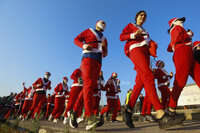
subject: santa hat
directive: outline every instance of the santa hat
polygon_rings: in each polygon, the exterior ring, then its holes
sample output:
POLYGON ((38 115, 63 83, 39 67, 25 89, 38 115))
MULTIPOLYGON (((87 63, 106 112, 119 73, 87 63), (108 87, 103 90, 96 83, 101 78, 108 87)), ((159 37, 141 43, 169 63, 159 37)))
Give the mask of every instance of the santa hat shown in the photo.
POLYGON ((100 28, 100 29, 104 31, 105 30, 106 24, 103 20, 100 20, 96 22, 96 26, 100 28))
POLYGON ((185 22, 185 17, 181 17, 183 18, 174 18, 172 19, 168 22, 170 27, 171 29, 173 25, 177 20, 185 22))
POLYGON ((51 73, 50 72, 46 72, 45 75, 47 75, 51 76, 51 73))
POLYGON ((111 75, 112 78, 114 74, 118 74, 115 72, 114 71, 111 75))
POLYGON ((63 80, 68 80, 68 78, 67 77, 63 77, 63 80))
POLYGON ((162 61, 160 60, 159 59, 156 63, 156 67, 158 67, 162 61))
POLYGON ((200 41, 195 41, 193 44, 193 49, 195 49, 199 44, 200 46, 200 41))

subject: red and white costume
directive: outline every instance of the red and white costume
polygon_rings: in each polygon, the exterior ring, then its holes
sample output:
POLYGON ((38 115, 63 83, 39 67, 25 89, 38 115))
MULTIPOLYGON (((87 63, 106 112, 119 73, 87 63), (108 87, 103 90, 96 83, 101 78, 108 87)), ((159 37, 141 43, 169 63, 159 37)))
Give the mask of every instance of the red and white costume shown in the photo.
POLYGON ((43 105, 45 104, 46 100, 46 91, 51 89, 50 84, 51 86, 51 82, 50 80, 46 80, 46 83, 44 80, 46 79, 42 78, 40 78, 36 80, 33 84, 33 88, 35 89, 35 93, 33 99, 33 103, 30 109, 29 116, 34 117, 32 116, 36 113, 40 114, 39 113, 41 110, 43 105))
MULTIPOLYGON (((170 96, 171 92, 169 88, 170 81, 172 77, 173 76, 170 76, 164 68, 160 68, 158 67, 155 71, 154 76, 155 74, 155 79, 157 79, 158 89, 160 90, 162 98, 162 104, 164 108, 164 109, 168 107, 169 101, 170 96)), ((156 66, 158 66, 157 64, 156 66)))
POLYGON ((27 95, 26 95, 24 103, 22 108, 21 115, 25 115, 22 117, 25 118, 28 112, 32 105, 33 100, 33 96, 35 91, 32 87, 29 87, 27 90, 27 95))
POLYGON ((82 90, 83 86, 83 84, 80 84, 78 81, 78 79, 82 77, 82 74, 81 69, 77 68, 79 69, 74 70, 74 71, 70 77, 73 81, 73 83, 71 87, 69 100, 68 103, 65 113, 65 117, 68 117, 67 112, 71 110, 75 104, 76 101, 79 95, 82 90))
POLYGON ((117 79, 115 79, 111 77, 107 82, 103 90, 106 91, 107 102, 107 106, 105 107, 100 111, 101 115, 102 115, 108 111, 112 108, 113 108, 113 115, 111 119, 114 120, 116 119, 118 111, 118 99, 117 95, 118 91, 117 79))
POLYGON ((78 46, 82 48, 83 48, 83 58, 81 63, 81 67, 83 82, 84 82, 83 91, 83 96, 85 109, 85 113, 88 117, 92 114, 94 114, 94 107, 90 105, 94 105, 93 102, 93 90, 95 89, 101 68, 101 65, 102 55, 104 55, 106 56, 105 52, 107 52, 107 49, 104 49, 104 47, 102 47, 102 43, 103 41, 107 48, 107 41, 104 36, 100 37, 97 33, 96 31, 91 28, 84 31, 74 39, 74 43, 78 46), (92 48, 92 50, 85 50, 86 45, 90 45, 92 48))
POLYGON ((56 94, 55 95, 55 99, 54 103, 55 105, 54 109, 52 113, 52 116, 54 116, 54 119, 58 119, 62 114, 65 108, 65 102, 66 96, 68 93, 68 88, 67 84, 65 87, 63 84, 64 83, 59 83, 55 88, 54 90, 56 94))
POLYGON ((48 98, 47 101, 47 110, 45 116, 46 120, 48 117, 51 113, 53 109, 52 108, 54 107, 55 95, 54 93, 53 95, 48 98))
POLYGON ((189 74, 200 88, 200 64, 196 61, 194 59, 192 45, 191 38, 191 34, 185 30, 182 26, 178 25, 174 25, 173 27, 172 26, 174 23, 178 18, 174 18, 169 21, 169 24, 172 28, 170 29, 171 41, 168 47, 168 52, 172 52, 174 51, 173 59, 175 67, 176 72, 174 81, 173 88, 170 98, 169 107, 174 108, 178 107, 177 106, 177 102, 181 93, 182 89, 183 89, 187 82, 187 81, 189 74))
POLYGON ((163 108, 161 104, 157 95, 157 94, 154 81, 154 75, 151 69, 150 68, 150 56, 148 48, 149 39, 149 35, 147 31, 142 28, 142 27, 132 23, 129 23, 123 30, 120 36, 120 40, 123 41, 127 41, 124 50, 125 50, 125 54, 129 57, 135 66, 137 72, 136 79, 136 84, 133 89, 133 93, 132 94, 128 105, 132 107, 130 108, 133 108, 138 97, 144 85, 145 90, 151 101, 156 111, 163 108), (141 35, 139 36, 135 36, 135 34, 138 29, 140 29, 143 31, 141 35))

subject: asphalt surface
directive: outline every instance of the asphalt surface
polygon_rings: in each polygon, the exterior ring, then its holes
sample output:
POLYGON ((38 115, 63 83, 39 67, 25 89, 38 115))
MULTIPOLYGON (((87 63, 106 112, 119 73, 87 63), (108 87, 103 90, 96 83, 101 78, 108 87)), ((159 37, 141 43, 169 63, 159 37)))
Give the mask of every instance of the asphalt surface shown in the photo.
POLYGON ((185 121, 183 122, 183 126, 178 125, 165 130, 161 129, 159 129, 159 127, 157 123, 149 122, 134 122, 135 128, 131 128, 133 129, 127 127, 124 122, 114 122, 116 123, 109 122, 105 122, 103 126, 96 128, 96 130, 90 131, 86 131, 85 128, 85 124, 84 122, 80 124, 79 123, 79 127, 75 129, 70 128, 70 127, 67 123, 67 125, 62 124, 62 121, 57 122, 59 123, 55 123, 48 121, 40 121, 40 128, 39 132, 41 133, 46 132, 65 132, 84 133, 94 132, 99 133, 133 133, 131 132, 140 133, 160 133, 164 132, 175 133, 200 133, 200 121, 196 121, 192 120, 190 121, 185 121))

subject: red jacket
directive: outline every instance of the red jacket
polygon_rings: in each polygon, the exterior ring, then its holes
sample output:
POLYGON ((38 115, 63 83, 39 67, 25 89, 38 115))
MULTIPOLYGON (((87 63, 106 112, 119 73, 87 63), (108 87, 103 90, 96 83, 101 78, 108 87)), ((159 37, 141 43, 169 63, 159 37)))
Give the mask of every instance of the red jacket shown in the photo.
POLYGON ((37 93, 37 91, 44 91, 46 92, 47 88, 48 89, 50 90, 51 89, 50 84, 51 86, 51 81, 49 80, 45 83, 44 79, 42 78, 40 78, 36 80, 33 84, 33 88, 35 88, 37 93))
POLYGON ((27 94, 28 89, 25 87, 24 88, 24 89, 21 95, 20 94, 20 99, 23 100, 25 100, 25 98, 27 94))
POLYGON ((141 47, 145 45, 148 45, 149 36, 148 32, 135 24, 131 23, 129 23, 123 30, 120 36, 120 41, 126 41, 126 46, 125 44, 124 50, 125 54, 129 57, 130 56, 129 53, 132 49, 137 47, 141 47), (134 33, 137 33, 135 32, 139 29, 143 30, 142 34, 140 34, 142 35, 138 37, 134 37, 134 33), (131 35, 133 35, 133 37, 131 40, 131 35))
POLYGON ((66 86, 64 87, 63 83, 59 83, 55 88, 54 90, 56 94, 55 97, 65 97, 67 95, 68 91, 68 86, 66 86))
POLYGON ((19 105, 20 103, 20 97, 22 93, 21 92, 17 94, 14 99, 15 105, 19 105))
POLYGON ((107 99, 117 99, 118 87, 117 83, 117 79, 113 79, 112 78, 108 79, 108 80, 104 88, 102 89, 105 91, 107 91, 106 94, 107 99))
POLYGON ((165 69, 161 68, 157 68, 154 74, 155 75, 155 79, 157 79, 158 85, 158 87, 165 85, 169 86, 170 82, 170 79, 173 77, 169 75, 165 69))
POLYGON ((72 86, 72 87, 75 86, 83 86, 83 84, 79 84, 78 82, 78 78, 82 77, 81 69, 77 68, 79 69, 74 70, 74 71, 70 77, 73 81, 74 79, 72 86))
POLYGON ((167 49, 168 52, 172 52, 176 50, 178 48, 185 45, 192 45, 191 37, 184 28, 178 25, 174 26, 170 31, 171 39, 171 41, 167 49))
POLYGON ((80 34, 74 39, 74 43, 78 46, 82 48, 83 48, 84 45, 84 44, 88 44, 88 45, 92 46, 93 49, 91 51, 85 50, 83 49, 83 53, 87 53, 91 52, 96 53, 100 52, 103 53, 107 52, 107 48, 106 50, 105 48, 104 50, 105 46, 102 50, 102 42, 104 42, 106 46, 106 49, 107 47, 107 41, 105 37, 104 36, 100 38, 99 37, 95 31, 91 28, 87 29, 80 34))

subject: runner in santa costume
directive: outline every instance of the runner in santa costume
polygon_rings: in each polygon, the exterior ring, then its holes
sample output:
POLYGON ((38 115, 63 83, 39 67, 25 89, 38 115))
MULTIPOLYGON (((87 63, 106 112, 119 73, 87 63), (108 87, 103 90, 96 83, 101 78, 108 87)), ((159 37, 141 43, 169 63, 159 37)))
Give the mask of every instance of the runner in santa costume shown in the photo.
POLYGON ((65 113, 65 117, 63 123, 64 124, 68 123, 69 117, 68 119, 69 115, 68 117, 68 111, 72 110, 75 103, 79 95, 82 90, 83 86, 82 75, 81 69, 79 67, 77 70, 76 68, 70 77, 73 81, 73 83, 71 87, 69 100, 68 103, 65 113))
POLYGON ((52 122, 58 122, 58 121, 64 110, 65 106, 65 102, 66 96, 68 92, 68 84, 67 86, 68 79, 67 77, 63 77, 63 83, 59 83, 55 88, 54 90, 56 94, 55 96, 55 100, 54 102, 55 106, 53 111, 49 118, 49 120, 53 119, 51 118, 54 117, 54 121, 52 122))
POLYGON ((29 86, 29 88, 27 90, 27 95, 26 95, 24 103, 22 109, 21 113, 19 118, 21 119, 22 117, 22 121, 24 121, 30 108, 31 108, 33 100, 33 96, 35 91, 32 87, 33 86, 29 86))
POLYGON ((42 106, 45 104, 46 96, 46 91, 51 89, 50 84, 51 86, 51 81, 49 79, 50 75, 51 76, 50 72, 46 72, 45 75, 45 77, 44 78, 40 78, 36 80, 33 84, 33 88, 35 89, 35 93, 33 99, 33 103, 31 107, 29 112, 28 113, 28 117, 29 117, 33 118, 35 114, 36 118, 37 116, 41 110, 42 106))
POLYGON ((149 35, 148 33, 142 26, 146 19, 146 12, 144 11, 140 11, 136 14, 135 19, 136 23, 135 24, 131 23, 128 24, 123 30, 120 36, 120 40, 123 41, 127 41, 125 47, 125 52, 129 57, 135 66, 137 72, 136 79, 136 84, 139 84, 139 87, 135 86, 134 87, 132 95, 128 105, 125 111, 125 121, 127 126, 131 128, 135 127, 132 121, 132 114, 131 112, 136 100, 132 101, 132 99, 137 99, 139 95, 139 94, 134 93, 134 89, 140 92, 142 88, 140 87, 144 85, 145 90, 151 101, 157 113, 158 122, 160 128, 167 128, 178 124, 182 122, 185 118, 185 116, 180 115, 176 115, 176 117, 169 116, 168 114, 163 111, 163 107, 158 98, 155 86, 153 73, 149 66, 150 66, 150 54, 149 47, 151 48, 151 45, 149 46, 149 35))
POLYGON ((97 81, 97 85, 96 89, 93 90, 94 101, 93 105, 94 103, 94 113, 95 115, 99 115, 99 106, 101 98, 101 90, 103 90, 104 85, 105 81, 103 75, 103 71, 101 71, 99 75, 99 79, 97 81))
POLYGON ((54 92, 51 97, 50 95, 49 99, 48 97, 47 100, 47 110, 45 115, 45 119, 48 119, 49 115, 53 112, 52 111, 54 108, 55 94, 54 92))
POLYGON ((142 121, 148 121, 153 122, 154 121, 153 117, 151 113, 152 105, 150 98, 149 99, 148 95, 145 95, 144 99, 141 113, 140 118, 142 121))
POLYGON ((17 114, 18 115, 22 114, 21 113, 24 102, 25 98, 27 94, 27 90, 29 90, 25 87, 25 83, 22 83, 23 86, 23 90, 21 95, 20 96, 20 104, 17 114))
POLYGON ((117 76, 117 73, 114 72, 108 80, 103 90, 104 91, 106 91, 107 102, 107 106, 105 107, 100 111, 101 117, 103 117, 103 114, 110 110, 112 107, 113 111, 113 114, 111 120, 113 122, 118 122, 118 120, 116 119, 118 111, 118 100, 117 96, 118 90, 117 78, 116 80, 117 76))
MULTIPOLYGON (((83 89, 83 95, 85 111, 86 116, 88 117, 88 121, 86 126, 86 130, 89 130, 96 126, 99 120, 97 118, 93 118, 94 111, 93 102, 93 90, 95 89, 101 68, 102 56, 105 57, 107 54, 107 41, 103 35, 103 33, 102 33, 105 29, 106 25, 104 21, 101 20, 96 23, 96 25, 95 29, 90 28, 84 31, 80 34, 74 39, 74 43, 78 46, 83 49, 83 56, 82 60, 81 65, 82 76, 84 84, 83 89)), ((73 117, 76 113, 72 113, 72 122, 75 127, 79 127, 76 121, 76 117, 73 117)))
POLYGON ((200 65, 194 58, 193 52, 192 45, 191 37, 193 36, 193 32, 190 30, 186 31, 183 26, 183 22, 185 21, 185 17, 181 18, 174 18, 169 21, 169 25, 170 27, 169 32, 171 36, 171 41, 168 47, 168 52, 174 52, 173 59, 173 60, 175 67, 176 72, 175 75, 172 92, 170 97, 169 108, 168 110, 170 111, 172 115, 176 115, 176 114, 175 110, 177 106, 177 102, 181 93, 182 89, 183 89, 187 82, 187 81, 189 74, 200 88, 200 65))
POLYGON ((168 108, 169 102, 169 100, 171 92, 169 88, 171 77, 172 79, 173 75, 172 71, 169 75, 167 72, 164 68, 165 65, 163 61, 159 60, 156 62, 156 66, 157 68, 154 73, 155 77, 156 80, 157 78, 157 84, 158 84, 157 86, 161 93, 162 100, 162 104, 165 110, 165 108, 168 108))
POLYGON ((121 80, 117 79, 117 85, 118 91, 117 95, 118 105, 118 111, 120 116, 121 108, 121 104, 119 96, 120 91, 121 93, 120 85, 120 81, 121 80))

